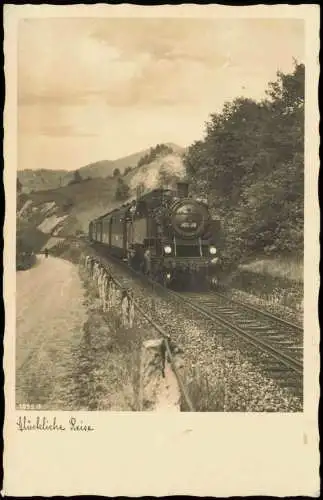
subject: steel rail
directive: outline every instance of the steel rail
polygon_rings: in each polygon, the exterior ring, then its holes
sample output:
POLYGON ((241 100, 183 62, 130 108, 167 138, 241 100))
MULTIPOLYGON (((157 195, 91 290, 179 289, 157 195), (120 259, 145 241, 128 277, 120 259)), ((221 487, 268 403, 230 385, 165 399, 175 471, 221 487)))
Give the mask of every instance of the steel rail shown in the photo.
POLYGON ((240 306, 255 312, 270 319, 274 320, 278 323, 279 323, 283 324, 300 332, 303 332, 303 328, 298 325, 297 325, 277 316, 266 310, 262 310, 256 307, 249 304, 243 302, 237 299, 225 296, 225 295, 217 291, 214 291, 213 294, 218 296, 234 304, 240 305, 240 306))
POLYGON ((219 322, 226 326, 237 335, 245 338, 251 343, 265 352, 269 351, 271 355, 281 362, 287 367, 294 370, 296 372, 301 375, 303 374, 303 365, 293 358, 277 349, 269 343, 244 330, 213 312, 211 313, 202 307, 193 303, 192 301, 185 298, 175 292, 170 291, 170 293, 188 305, 194 310, 211 320, 214 320, 219 322))

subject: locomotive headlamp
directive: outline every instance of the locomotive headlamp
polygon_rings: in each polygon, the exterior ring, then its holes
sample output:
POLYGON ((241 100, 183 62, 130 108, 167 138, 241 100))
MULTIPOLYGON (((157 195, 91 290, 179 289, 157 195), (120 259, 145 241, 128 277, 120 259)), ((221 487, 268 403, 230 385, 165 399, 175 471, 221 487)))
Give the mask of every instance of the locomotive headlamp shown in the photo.
POLYGON ((171 246, 168 245, 164 247, 164 250, 165 254, 169 254, 173 251, 172 250, 171 246))
POLYGON ((215 255, 217 251, 216 247, 212 246, 210 246, 209 251, 211 255, 215 255))

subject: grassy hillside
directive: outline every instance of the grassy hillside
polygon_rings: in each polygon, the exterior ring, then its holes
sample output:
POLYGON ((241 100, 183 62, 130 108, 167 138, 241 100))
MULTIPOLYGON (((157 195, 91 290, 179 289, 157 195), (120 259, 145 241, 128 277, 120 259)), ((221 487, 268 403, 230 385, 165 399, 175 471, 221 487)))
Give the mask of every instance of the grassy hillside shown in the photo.
POLYGON ((84 177, 103 177, 112 176, 114 169, 118 168, 121 173, 128 167, 132 167, 136 166, 138 162, 149 150, 147 149, 128 156, 111 161, 107 160, 99 161, 88 165, 79 169, 80 174, 84 177))
MULTIPOLYGON (((119 168, 121 174, 127 167, 136 168, 140 160, 147 155, 148 155, 151 150, 151 148, 138 152, 123 158, 118 159, 113 161, 113 169, 119 168)), ((185 153, 185 149, 173 143, 166 143, 165 145, 172 149, 174 153, 181 155, 185 153)))
MULTIPOLYGON (((76 184, 68 185, 58 189, 34 192, 27 195, 30 205, 26 207, 22 216, 28 219, 29 224, 37 227, 46 218, 48 219, 54 215, 58 218, 65 216, 63 227, 67 227, 68 222, 70 227, 69 234, 75 234, 76 231, 86 231, 88 223, 90 219, 99 215, 108 210, 113 205, 113 201, 117 180, 110 178, 105 179, 97 178, 95 179, 86 180, 76 184), (50 210, 46 213, 45 206, 53 204, 50 210), (70 224, 71 220, 73 220, 74 224, 70 224)), ((26 199, 26 195, 23 195, 26 199)))
POLYGON ((23 187, 26 192, 44 190, 50 189, 54 189, 67 184, 72 180, 74 173, 63 170, 51 170, 39 169, 35 170, 27 169, 25 170, 18 171, 17 176, 23 187))

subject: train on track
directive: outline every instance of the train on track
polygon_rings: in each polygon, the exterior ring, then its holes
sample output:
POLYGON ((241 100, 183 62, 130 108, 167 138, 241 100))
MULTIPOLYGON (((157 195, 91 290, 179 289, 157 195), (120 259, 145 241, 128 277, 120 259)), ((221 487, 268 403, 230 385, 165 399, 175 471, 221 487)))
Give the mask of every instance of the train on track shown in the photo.
POLYGON ((175 189, 155 189, 120 207, 89 222, 89 238, 92 244, 101 250, 128 263, 134 269, 148 275, 153 279, 167 286, 174 282, 187 283, 204 283, 216 285, 218 280, 217 273, 219 263, 221 244, 221 222, 211 217, 206 200, 196 199, 189 196, 189 184, 185 182, 178 182, 175 189))

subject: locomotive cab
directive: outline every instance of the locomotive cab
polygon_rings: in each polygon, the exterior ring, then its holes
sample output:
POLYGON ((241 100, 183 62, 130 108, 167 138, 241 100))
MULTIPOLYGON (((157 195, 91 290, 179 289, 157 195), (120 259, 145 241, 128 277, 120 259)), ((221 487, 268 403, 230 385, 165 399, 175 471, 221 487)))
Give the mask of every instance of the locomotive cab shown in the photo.
POLYGON ((177 184, 177 194, 178 198, 188 198, 189 196, 189 183, 184 181, 178 181, 177 184))

